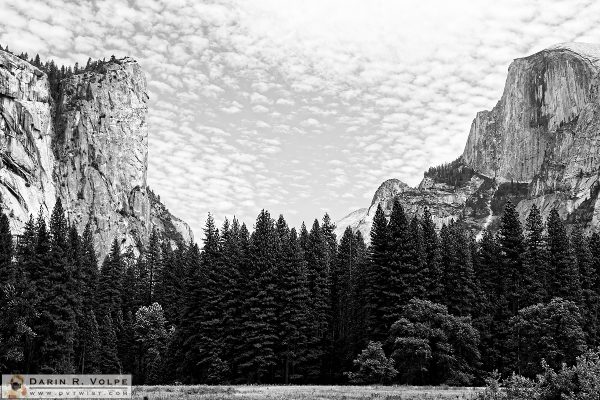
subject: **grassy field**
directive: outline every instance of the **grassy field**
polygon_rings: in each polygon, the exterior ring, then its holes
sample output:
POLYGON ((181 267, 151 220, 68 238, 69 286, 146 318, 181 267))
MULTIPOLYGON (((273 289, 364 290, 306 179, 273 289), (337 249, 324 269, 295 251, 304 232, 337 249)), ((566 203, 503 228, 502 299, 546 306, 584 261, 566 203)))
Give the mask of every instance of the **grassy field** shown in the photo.
POLYGON ((138 386, 133 389, 133 399, 164 400, 178 399, 201 400, 321 400, 443 400, 467 400, 474 399, 480 388, 428 387, 396 386, 261 386, 138 386))

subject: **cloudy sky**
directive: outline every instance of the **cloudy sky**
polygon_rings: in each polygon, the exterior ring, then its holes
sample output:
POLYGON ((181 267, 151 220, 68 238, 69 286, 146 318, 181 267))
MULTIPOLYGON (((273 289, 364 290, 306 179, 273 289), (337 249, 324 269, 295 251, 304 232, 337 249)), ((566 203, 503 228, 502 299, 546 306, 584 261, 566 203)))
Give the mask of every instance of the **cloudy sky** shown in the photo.
POLYGON ((594 42, 600 39, 600 2, 594 0, 542 1, 472 1, 294 0, 209 1, 189 0, 76 0, 0 0, 0 42, 16 52, 27 51, 68 64, 94 58, 130 56, 138 60, 147 75, 150 100, 149 117, 150 136, 149 183, 173 212, 188 222, 199 237, 208 211, 219 220, 236 215, 251 225, 262 207, 274 214, 283 213, 294 226, 329 212, 335 221, 356 208, 368 206, 375 190, 383 180, 394 177, 414 185, 428 166, 450 161, 461 154, 475 112, 493 107, 500 96, 510 61, 564 41, 594 42))

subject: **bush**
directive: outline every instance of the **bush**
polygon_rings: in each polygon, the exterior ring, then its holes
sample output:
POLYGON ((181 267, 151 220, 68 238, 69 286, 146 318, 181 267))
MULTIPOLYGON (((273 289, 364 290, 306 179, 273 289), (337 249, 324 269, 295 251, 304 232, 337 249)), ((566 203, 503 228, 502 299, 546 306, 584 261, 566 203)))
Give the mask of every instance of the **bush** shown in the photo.
POLYGON ((478 400, 600 400, 600 350, 595 351, 589 351, 585 354, 577 358, 576 364, 570 367, 563 365, 557 372, 544 362, 542 364, 543 373, 539 375, 536 380, 531 380, 515 374, 502 382, 495 373, 486 381, 487 385, 484 391, 478 395, 478 400))
POLYGON ((374 342, 370 341, 365 351, 364 349, 354 362, 353 360, 354 365, 359 368, 358 372, 349 372, 345 373, 348 377, 350 382, 360 384, 388 383, 398 374, 394 367, 394 362, 386 357, 380 342, 374 342))

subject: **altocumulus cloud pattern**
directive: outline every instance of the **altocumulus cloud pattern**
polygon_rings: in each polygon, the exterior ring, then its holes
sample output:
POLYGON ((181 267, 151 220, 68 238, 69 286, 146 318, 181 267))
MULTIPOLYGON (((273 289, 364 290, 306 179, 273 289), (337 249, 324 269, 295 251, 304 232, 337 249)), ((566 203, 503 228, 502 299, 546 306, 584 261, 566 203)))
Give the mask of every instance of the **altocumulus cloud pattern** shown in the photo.
POLYGON ((84 65, 88 58, 133 56, 147 73, 150 100, 149 125, 150 129, 149 182, 173 212, 190 223, 197 235, 209 210, 220 220, 236 212, 241 220, 251 224, 260 208, 269 208, 273 214, 284 212, 293 225, 328 212, 336 219, 364 204, 381 181, 393 176, 415 185, 426 167, 451 160, 461 153, 472 119, 477 111, 492 108, 502 89, 511 58, 527 55, 556 43, 570 41, 595 42, 600 35, 600 26, 594 18, 600 14, 600 3, 593 1, 507 1, 390 3, 382 1, 256 1, 248 2, 163 0, 73 2, 49 0, 0 0, 0 42, 15 51, 55 58, 58 63, 84 65))

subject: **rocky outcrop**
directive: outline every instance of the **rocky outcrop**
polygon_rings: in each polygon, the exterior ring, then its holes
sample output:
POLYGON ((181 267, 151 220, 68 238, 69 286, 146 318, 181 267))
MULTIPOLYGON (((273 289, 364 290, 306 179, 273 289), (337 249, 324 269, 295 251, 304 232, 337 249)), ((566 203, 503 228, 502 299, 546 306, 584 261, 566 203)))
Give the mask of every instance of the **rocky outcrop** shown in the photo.
MULTIPOLYGON (((429 170, 418 188, 390 194, 387 198, 374 200, 362 223, 351 225, 355 228, 367 231, 370 227, 368 220, 374 206, 380 203, 389 213, 390 197, 398 196, 410 213, 419 213, 426 206, 430 208, 438 224, 453 218, 461 218, 478 231, 488 227, 493 229, 505 203, 510 199, 515 203, 523 221, 534 203, 540 208, 545 218, 553 207, 570 223, 583 223, 588 231, 597 231, 600 227, 600 96, 599 88, 600 46, 574 43, 557 45, 528 57, 516 60, 511 64, 502 98, 492 110, 479 112, 474 119, 462 157, 442 170, 429 170), (463 178, 459 181, 448 180, 449 176, 463 178), (470 171, 467 178, 463 171, 470 171)), ((346 222, 343 218, 338 224, 340 230, 345 228, 346 222)))
POLYGON ((11 230, 19 233, 31 214, 36 215, 41 211, 46 216, 55 203, 55 185, 53 179, 53 170, 55 163, 51 145, 53 136, 52 103, 48 82, 43 72, 18 58, 0 50, 0 193, 4 208, 10 216, 11 230))
POLYGON ((383 183, 377 191, 369 208, 364 208, 353 212, 336 223, 336 233, 339 238, 349 225, 354 231, 360 231, 367 243, 370 241, 370 232, 374 215, 380 204, 387 218, 391 215, 394 198, 399 199, 405 211, 409 216, 422 215, 426 207, 430 210, 434 221, 438 227, 453 220, 463 219, 473 227, 484 226, 489 213, 486 207, 493 197, 495 188, 491 180, 479 175, 474 175, 459 185, 453 185, 431 176, 426 176, 417 188, 413 188, 396 179, 391 179, 383 183))
POLYGON ((58 191, 70 220, 81 227, 90 221, 102 247, 100 251, 105 254, 113 237, 120 237, 124 246, 135 246, 140 242, 144 242, 150 226, 149 215, 150 208, 146 188, 148 133, 146 124, 147 100, 145 77, 136 62, 129 58, 102 65, 99 71, 84 72, 67 78, 60 83, 60 94, 56 107, 54 150, 57 162, 54 172, 58 191))
POLYGON ((170 239, 174 245, 180 243, 190 243, 194 238, 191 230, 187 223, 173 215, 170 212, 160 201, 160 197, 155 194, 152 190, 148 189, 148 195, 150 207, 150 224, 161 233, 165 237, 170 239))
POLYGON ((536 204, 546 217, 553 207, 570 222, 581 221, 590 230, 597 230, 600 225, 598 191, 600 172, 600 94, 599 90, 600 56, 600 46, 579 43, 557 45, 528 57, 515 60, 510 66, 503 96, 492 111, 479 113, 473 123, 463 155, 464 163, 477 171, 502 181, 512 180, 528 184, 527 196, 519 202, 517 208, 524 219, 528 213, 532 204, 536 204))
POLYGON ((30 214, 37 214, 40 207, 43 215, 47 216, 53 207, 56 196, 60 196, 69 221, 82 230, 89 221, 95 234, 98 254, 103 257, 108 251, 114 238, 118 238, 123 248, 137 250, 146 242, 152 229, 156 228, 165 236, 175 240, 191 240, 191 232, 187 224, 171 215, 159 201, 151 202, 146 182, 148 146, 146 81, 143 72, 134 60, 127 58, 100 64, 94 69, 69 76, 61 81, 53 101, 49 91, 48 79, 42 71, 10 54, 0 51, 0 93, 1 106, 0 133, 3 166, 0 170, 0 190, 3 200, 3 206, 10 215, 13 229, 17 234, 30 214))

